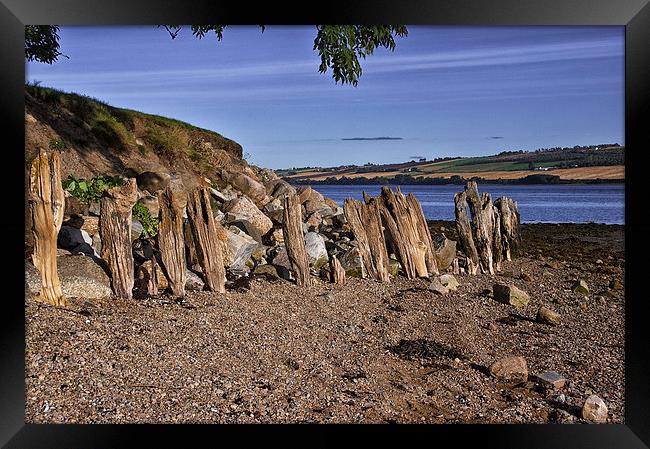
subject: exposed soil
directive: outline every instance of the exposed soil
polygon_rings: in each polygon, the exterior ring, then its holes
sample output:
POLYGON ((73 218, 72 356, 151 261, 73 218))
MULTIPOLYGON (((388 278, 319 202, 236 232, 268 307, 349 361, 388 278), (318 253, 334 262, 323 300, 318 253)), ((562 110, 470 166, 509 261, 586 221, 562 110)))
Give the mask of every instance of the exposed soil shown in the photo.
MULTIPOLYGON (((167 297, 128 301, 71 299, 66 309, 54 308, 26 299, 26 423, 340 422, 507 423, 585 422, 580 416, 580 407, 591 393, 599 395, 609 407, 608 423, 624 423, 624 226, 607 225, 567 225, 531 224, 522 226, 524 248, 518 260, 505 263, 501 275, 458 276, 459 290, 443 297, 427 290, 428 281, 398 278, 388 285, 369 280, 350 279, 341 288, 324 283, 302 289, 288 282, 258 278, 232 286, 226 294, 192 293, 181 303, 167 297), (567 384, 558 392, 546 391, 532 380, 518 385, 503 384, 488 375, 488 365, 506 355, 522 355, 527 361, 530 374, 555 370, 567 378, 567 384), (530 303, 521 311, 495 301, 489 292, 495 280, 512 283, 530 293, 530 303), (535 322, 536 311, 541 304, 562 314, 562 325, 555 327, 535 322), (591 292, 586 297, 570 290, 577 278, 586 280, 591 292)), ((431 229, 454 238, 453 222, 431 222, 431 229)))

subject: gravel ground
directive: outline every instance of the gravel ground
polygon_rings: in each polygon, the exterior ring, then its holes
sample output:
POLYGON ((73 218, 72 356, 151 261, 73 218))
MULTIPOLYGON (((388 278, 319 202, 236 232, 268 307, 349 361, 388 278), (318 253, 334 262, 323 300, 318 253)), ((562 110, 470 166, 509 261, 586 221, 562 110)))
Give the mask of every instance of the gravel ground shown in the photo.
MULTIPOLYGON (((624 282, 623 226, 523 224, 524 256, 505 264, 501 275, 456 276, 461 284, 457 291, 441 297, 427 289, 428 281, 399 278, 388 285, 369 280, 350 279, 343 287, 322 283, 304 289, 287 282, 256 278, 232 288, 224 295, 192 292, 182 303, 165 296, 139 301, 92 301, 74 297, 64 310, 26 299, 26 423, 173 423, 206 422, 231 423, 337 422, 508 423, 584 422, 579 409, 590 394, 601 396, 609 408, 608 422, 624 423, 624 291, 621 286, 610 286, 610 281, 624 282), (531 380, 517 385, 503 384, 488 375, 487 366, 507 354, 526 358, 530 375, 548 370, 560 372, 568 381, 560 391, 547 391, 531 380), (531 301, 522 311, 497 302, 487 292, 495 281, 509 282, 530 293, 531 301), (560 312, 563 324, 556 327, 534 322, 540 304, 560 312), (571 292, 572 282, 579 278, 586 280, 591 293, 586 296, 571 292)), ((431 228, 453 237, 452 222, 431 222, 431 228)))

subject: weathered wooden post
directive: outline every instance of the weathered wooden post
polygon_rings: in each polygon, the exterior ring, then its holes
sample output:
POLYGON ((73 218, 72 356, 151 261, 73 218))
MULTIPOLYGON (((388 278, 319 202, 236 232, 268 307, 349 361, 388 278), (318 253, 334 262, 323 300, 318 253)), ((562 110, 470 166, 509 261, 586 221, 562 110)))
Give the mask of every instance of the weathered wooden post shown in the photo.
POLYGON ((383 223, 388 231, 388 235, 396 250, 396 255, 401 263, 407 278, 426 277, 430 274, 438 274, 437 264, 435 258, 432 241, 421 206, 413 194, 404 196, 398 188, 395 194, 387 187, 383 187, 380 197, 373 201, 377 201, 383 223))
POLYGON ((519 214, 516 203, 510 199, 505 197, 497 199, 493 204, 489 193, 479 194, 477 185, 475 181, 469 181, 466 185, 464 191, 455 195, 455 206, 456 224, 462 248, 467 258, 467 270, 469 274, 476 274, 479 268, 484 273, 494 274, 495 270, 500 272, 502 260, 511 260, 512 254, 519 244, 519 214), (472 216, 470 221, 467 212, 468 206, 472 216))
POLYGON ((284 240, 289 260, 295 273, 297 286, 307 286, 312 284, 309 267, 309 260, 306 253, 304 236, 302 226, 302 213, 300 201, 298 195, 294 193, 290 193, 284 196, 284 208, 283 215, 284 221, 282 225, 284 240))
POLYGON ((495 223, 494 216, 494 210, 490 193, 479 194, 477 185, 475 181, 468 181, 466 188, 467 201, 472 215, 472 227, 474 239, 477 249, 481 265, 481 268, 484 273, 494 274, 493 257, 493 239, 495 223))
POLYGON ((369 204, 364 205, 360 201, 348 198, 344 202, 344 213, 354 235, 358 243, 358 249, 363 261, 364 266, 369 274, 375 278, 383 282, 390 282, 389 269, 388 254, 384 237, 383 232, 379 202, 374 199, 369 199, 369 204))
POLYGON ((345 271, 337 257, 334 255, 332 255, 329 260, 330 264, 330 279, 332 283, 339 285, 345 284, 345 271))
POLYGON ((34 252, 32 258, 34 265, 41 273, 41 286, 40 299, 46 303, 62 307, 66 302, 63 296, 57 269, 57 237, 63 221, 65 201, 60 172, 60 152, 53 152, 49 155, 41 149, 31 165, 30 182, 30 196, 29 200, 32 219, 32 230, 34 237, 34 252))
POLYGON ((111 286, 115 295, 119 298, 128 299, 133 298, 134 276, 134 262, 132 250, 131 232, 132 224, 132 209, 137 200, 137 186, 135 178, 129 178, 124 185, 111 188, 106 191, 100 201, 100 212, 99 225, 100 237, 102 242, 101 257, 108 262, 111 278, 111 286))
POLYGON ((187 204, 187 214, 191 229, 196 251, 204 276, 204 281, 208 290, 220 293, 225 293, 225 270, 221 244, 219 238, 219 229, 222 225, 217 223, 214 217, 210 201, 210 194, 208 189, 198 187, 190 193, 187 204))
POLYGON ((502 197, 495 200, 495 208, 499 211, 500 221, 500 229, 502 237, 502 244, 505 260, 510 261, 517 251, 521 240, 519 231, 520 221, 520 215, 518 209, 517 203, 510 198, 502 197))
MULTIPOLYGON (((406 196, 406 200, 409 205, 409 210, 414 221, 420 241, 424 243, 425 253, 425 262, 429 274, 439 274, 432 237, 430 232, 420 203, 412 193, 410 193, 406 196)), ((397 188, 399 194, 401 195, 401 191, 397 188)))
POLYGON ((468 274, 477 274, 480 265, 478 254, 474 240, 467 210, 467 201, 466 192, 462 191, 454 195, 456 224, 460 243, 466 257, 466 269, 468 274))
POLYGON ((159 249, 164 271, 167 276, 169 285, 172 292, 175 296, 182 297, 185 295, 186 270, 185 257, 185 249, 183 219, 183 203, 186 203, 186 199, 182 197, 183 193, 174 191, 171 187, 168 187, 157 195, 160 208, 159 213, 160 223, 158 237, 159 249))

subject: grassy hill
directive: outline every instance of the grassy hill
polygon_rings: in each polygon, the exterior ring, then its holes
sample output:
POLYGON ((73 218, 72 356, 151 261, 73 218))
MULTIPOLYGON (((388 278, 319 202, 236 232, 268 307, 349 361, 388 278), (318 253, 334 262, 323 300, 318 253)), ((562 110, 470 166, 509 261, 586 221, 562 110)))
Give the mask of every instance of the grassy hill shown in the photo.
POLYGON ((335 183, 358 182, 363 178, 367 180, 384 181, 397 180, 401 182, 418 179, 425 183, 429 179, 474 178, 509 181, 523 179, 532 175, 545 175, 567 181, 591 180, 624 181, 624 148, 616 144, 606 144, 583 147, 542 149, 535 151, 505 151, 496 155, 490 156, 413 161, 397 164, 367 164, 363 166, 344 166, 324 168, 309 167, 293 169, 277 170, 277 174, 295 182, 322 182, 335 183))
POLYGON ((242 158, 242 145, 213 131, 196 127, 182 121, 111 106, 97 99, 44 87, 28 85, 25 87, 26 165, 30 162, 40 148, 62 148, 62 178, 72 175, 86 178, 101 175, 119 175, 131 177, 145 171, 179 173, 185 182, 191 185, 203 176, 215 180, 218 170, 223 167, 243 167, 247 165, 242 158))

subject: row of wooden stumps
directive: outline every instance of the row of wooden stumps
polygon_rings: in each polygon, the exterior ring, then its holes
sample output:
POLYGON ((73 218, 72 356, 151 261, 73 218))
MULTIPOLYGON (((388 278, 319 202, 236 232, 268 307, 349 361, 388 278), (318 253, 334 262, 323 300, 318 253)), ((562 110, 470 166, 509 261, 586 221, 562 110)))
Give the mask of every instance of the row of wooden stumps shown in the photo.
MULTIPOLYGON (((214 219, 208 189, 197 188, 184 199, 184 193, 169 187, 158 194, 160 209, 159 247, 163 273, 167 277, 172 293, 180 297, 184 296, 186 269, 183 227, 183 209, 187 206, 187 214, 195 249, 203 272, 205 285, 208 290, 221 293, 225 292, 225 270, 223 260, 225 241, 223 227, 214 219)), ((57 269, 57 237, 63 221, 65 202, 60 173, 60 152, 47 153, 41 150, 31 165, 29 200, 32 217, 32 230, 35 241, 35 249, 32 259, 41 276, 40 300, 56 306, 65 305, 57 269)), ((132 209, 137 200, 137 187, 135 179, 130 179, 123 185, 108 189, 100 201, 99 231, 102 242, 101 258, 108 263, 112 291, 119 298, 132 299, 135 274, 131 239, 132 209)), ((149 264, 150 294, 155 288, 155 258, 149 264)))
POLYGON ((493 274, 501 269, 502 260, 512 260, 520 243, 519 227, 520 223, 520 217, 517 205, 511 198, 501 197, 492 203, 490 192, 479 195, 477 183, 470 180, 466 185, 464 191, 455 194, 455 209, 456 225, 462 250, 466 257, 466 266, 468 274, 475 274, 479 272, 493 274))
MULTIPOLYGON (((185 240, 183 216, 186 209, 189 224, 191 244, 202 270, 206 290, 225 293, 225 279, 224 254, 227 250, 225 231, 220 223, 214 219, 208 188, 198 188, 186 195, 183 191, 170 186, 158 194, 160 226, 158 236, 158 246, 161 271, 167 279, 172 294, 178 297, 184 297, 186 276, 185 240)), ((30 204, 35 242, 33 262, 41 274, 41 300, 54 305, 65 305, 57 270, 57 237, 63 221, 65 202, 60 173, 60 153, 40 151, 38 156, 32 163, 30 177, 30 204)), ((117 298, 132 299, 135 282, 135 271, 131 237, 132 209, 137 201, 137 185, 135 179, 128 179, 124 185, 108 189, 100 200, 99 232, 102 243, 101 258, 107 262, 111 281, 111 288, 117 298)), ((300 202, 296 193, 284 197, 285 212, 283 230, 288 255, 295 273, 297 284, 303 286, 312 284, 302 229, 302 215, 300 202)), ((146 272, 148 294, 157 294, 157 257, 152 257, 138 268, 146 272)), ((335 256, 332 261, 333 270, 332 279, 334 283, 343 283, 345 273, 335 256)))
POLYGON ((382 187, 380 195, 374 198, 364 194, 364 203, 353 199, 345 199, 344 204, 344 212, 353 233, 358 243, 358 249, 367 272, 372 277, 383 282, 389 282, 389 248, 394 252, 406 277, 410 279, 417 277, 427 277, 431 274, 439 274, 434 253, 432 241, 421 206, 413 194, 403 195, 398 186, 395 193, 389 187, 382 187))
MULTIPOLYGON (((432 241, 421 206, 413 194, 404 196, 398 187, 395 193, 387 187, 383 187, 379 197, 371 198, 364 193, 364 202, 347 198, 344 203, 344 213, 356 240, 365 270, 373 278, 383 282, 390 282, 389 254, 388 248, 392 249, 402 266, 407 278, 427 277, 438 272, 432 241)), ((283 231, 288 257, 294 270, 297 284, 304 287, 312 284, 309 267, 309 262, 305 249, 302 227, 302 214, 298 196, 290 194, 285 197, 283 231)), ((343 284, 345 280, 345 271, 336 256, 332 255, 329 259, 330 267, 330 281, 335 284, 343 284)))

